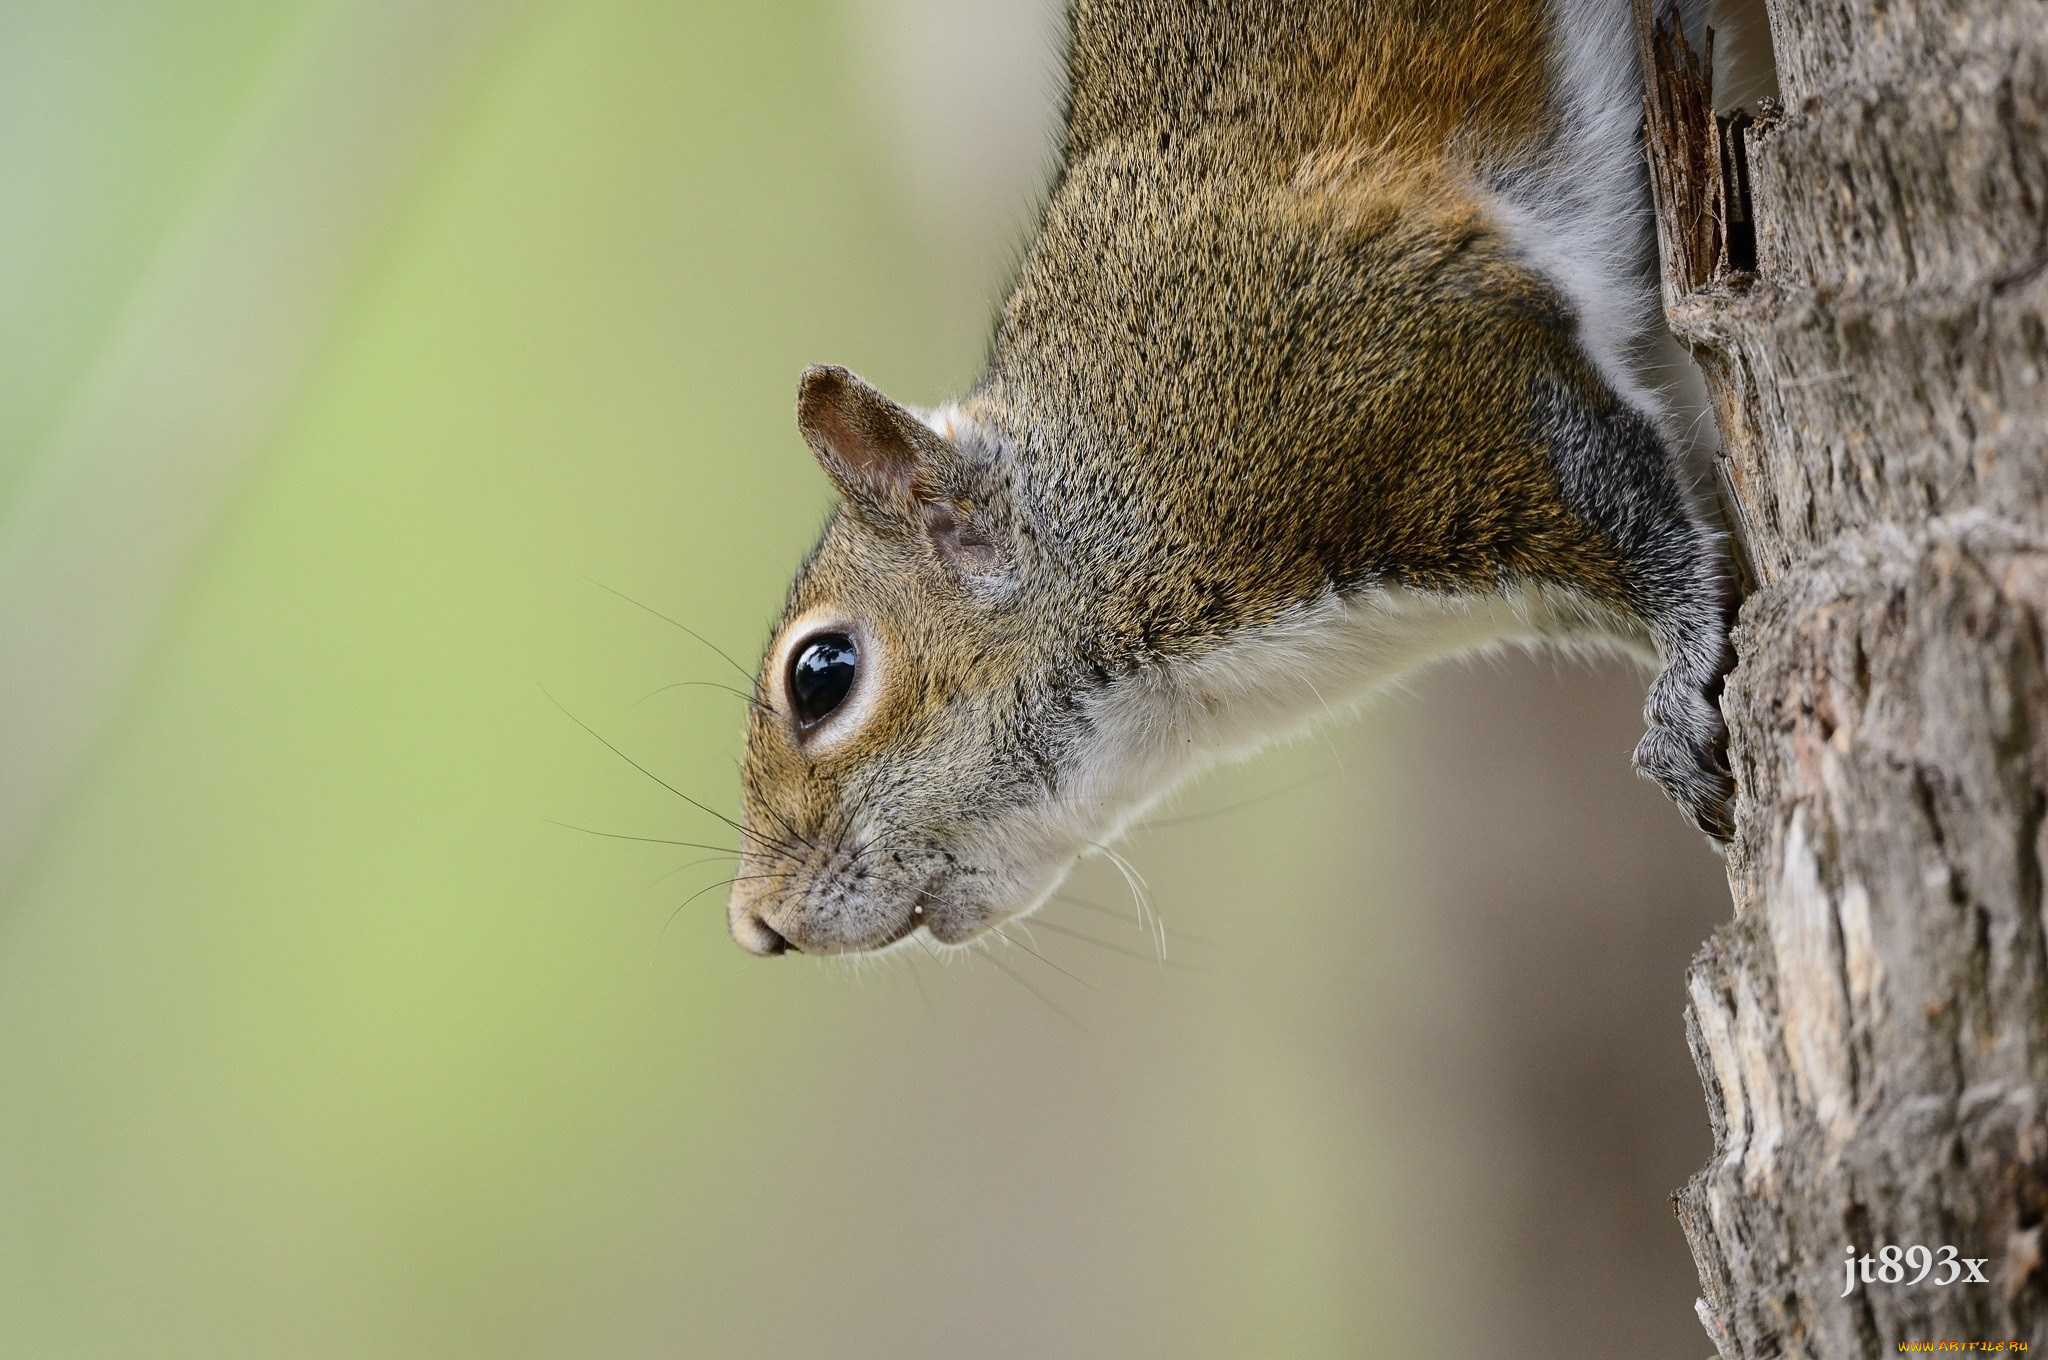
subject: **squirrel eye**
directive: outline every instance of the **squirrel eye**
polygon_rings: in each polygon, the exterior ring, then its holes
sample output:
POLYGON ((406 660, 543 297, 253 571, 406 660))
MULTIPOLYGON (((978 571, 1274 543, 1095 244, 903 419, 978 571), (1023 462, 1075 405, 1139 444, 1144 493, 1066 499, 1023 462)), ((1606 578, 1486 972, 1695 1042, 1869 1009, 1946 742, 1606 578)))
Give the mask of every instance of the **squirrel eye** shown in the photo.
POLYGON ((834 710, 844 699, 852 687, 858 664, 858 650, 850 638, 841 634, 824 634, 811 639, 798 649, 791 665, 789 687, 797 717, 804 726, 816 723, 834 710))

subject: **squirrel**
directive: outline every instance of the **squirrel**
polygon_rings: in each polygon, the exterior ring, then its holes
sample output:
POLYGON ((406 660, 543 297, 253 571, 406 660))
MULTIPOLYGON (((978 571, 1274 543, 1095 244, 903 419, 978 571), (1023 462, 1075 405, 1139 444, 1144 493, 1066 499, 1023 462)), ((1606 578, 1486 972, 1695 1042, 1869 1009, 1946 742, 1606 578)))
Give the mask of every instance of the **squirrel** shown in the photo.
POLYGON ((1623 648, 1657 664, 1634 762, 1716 843, 1729 839, 1732 787, 1719 702, 1736 591, 1726 551, 1637 365, 1655 310, 1637 53, 1626 0, 1071 0, 1063 145, 1050 199, 996 324, 984 375, 955 403, 913 412, 841 367, 813 367, 801 378, 796 423, 841 501, 796 578, 758 677, 742 768, 742 857, 728 907, 731 934, 750 953, 842 953, 887 947, 920 931, 957 945, 1044 901, 1069 869, 1190 772, 1310 724, 1426 661, 1502 642, 1623 648))

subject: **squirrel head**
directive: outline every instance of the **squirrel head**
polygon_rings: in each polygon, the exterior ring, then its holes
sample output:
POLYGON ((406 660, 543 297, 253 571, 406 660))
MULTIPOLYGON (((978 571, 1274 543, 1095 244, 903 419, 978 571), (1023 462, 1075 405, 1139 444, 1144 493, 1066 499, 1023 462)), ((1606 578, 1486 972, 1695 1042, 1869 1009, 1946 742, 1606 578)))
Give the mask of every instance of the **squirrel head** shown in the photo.
POLYGON ((1045 814, 1049 785, 1047 743, 1065 703, 1037 611, 1020 608, 1018 582, 1029 570, 1030 535, 1013 502, 1001 441, 975 423, 943 415, 928 423, 840 367, 815 367, 804 375, 797 406, 801 433, 841 496, 841 505, 796 580, 759 676, 743 762, 743 853, 728 913, 735 940, 754 953, 859 951, 892 944, 921 926, 942 943, 960 943, 1048 892, 1074 856, 1073 842, 1045 814))

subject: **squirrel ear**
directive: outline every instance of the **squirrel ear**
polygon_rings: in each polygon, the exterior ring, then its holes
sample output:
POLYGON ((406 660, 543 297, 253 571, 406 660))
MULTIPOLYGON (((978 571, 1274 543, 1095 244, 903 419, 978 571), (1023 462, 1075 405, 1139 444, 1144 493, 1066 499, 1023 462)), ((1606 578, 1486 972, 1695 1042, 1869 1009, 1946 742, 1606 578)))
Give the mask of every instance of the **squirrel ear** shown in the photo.
POLYGON ((943 440, 908 411, 842 367, 821 365, 806 370, 798 395, 798 427, 825 471, 846 498, 867 509, 906 512, 924 497, 930 467, 949 453, 943 440))
POLYGON ((958 450, 919 418, 841 366, 818 365, 807 370, 800 386, 797 414, 800 431, 834 485, 855 509, 885 518, 906 518, 919 525, 943 560, 970 574, 983 574, 999 566, 1000 553, 960 493, 958 450))

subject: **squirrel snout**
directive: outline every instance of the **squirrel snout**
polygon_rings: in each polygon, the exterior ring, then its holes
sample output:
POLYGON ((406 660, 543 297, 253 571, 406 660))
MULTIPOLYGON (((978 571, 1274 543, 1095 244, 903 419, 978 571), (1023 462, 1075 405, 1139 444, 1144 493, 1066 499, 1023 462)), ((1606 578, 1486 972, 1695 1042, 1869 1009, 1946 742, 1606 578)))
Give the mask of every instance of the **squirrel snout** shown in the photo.
POLYGON ((791 942, 751 910, 741 910, 732 914, 730 921, 731 932, 736 942, 744 949, 757 956, 770 957, 784 954, 792 949, 791 942))

